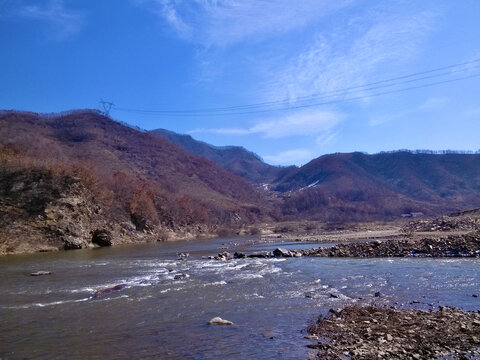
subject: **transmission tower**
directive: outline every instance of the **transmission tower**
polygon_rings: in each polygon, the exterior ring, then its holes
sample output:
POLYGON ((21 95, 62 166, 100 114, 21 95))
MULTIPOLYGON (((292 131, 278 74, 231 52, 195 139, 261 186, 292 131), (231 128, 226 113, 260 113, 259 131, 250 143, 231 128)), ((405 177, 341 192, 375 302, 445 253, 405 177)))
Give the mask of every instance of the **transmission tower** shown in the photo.
POLYGON ((102 105, 104 112, 103 110, 103 114, 106 116, 109 116, 109 113, 111 109, 115 104, 112 102, 105 101, 102 99, 98 102, 102 105))

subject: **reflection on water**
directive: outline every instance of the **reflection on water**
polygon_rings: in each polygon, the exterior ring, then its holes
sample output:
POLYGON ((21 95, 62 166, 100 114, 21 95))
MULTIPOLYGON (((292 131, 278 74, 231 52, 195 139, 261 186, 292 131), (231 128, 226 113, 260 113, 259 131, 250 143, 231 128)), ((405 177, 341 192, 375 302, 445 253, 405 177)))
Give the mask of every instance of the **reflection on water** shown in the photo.
POLYGON ((346 302, 398 304, 407 304, 415 299, 425 309, 439 304, 459 306, 468 310, 480 309, 480 299, 471 296, 480 292, 478 261, 473 259, 345 259, 323 258, 241 259, 224 262, 203 259, 225 247, 232 251, 270 250, 278 246, 296 248, 291 244, 255 244, 249 239, 218 239, 206 241, 163 243, 156 245, 141 245, 26 256, 10 256, 1 258, 0 309, 0 358, 13 359, 130 359, 134 358, 165 359, 261 358, 266 359, 290 359, 307 358, 308 351, 302 330, 312 318, 346 302), (205 325, 215 315, 235 322, 234 327, 214 327, 205 325), (122 283, 125 288, 91 298, 96 290, 102 289, 122 283), (38 270, 53 271, 51 276, 29 277, 29 273, 38 270), (188 252, 192 255, 186 260, 177 260, 177 252, 188 252))

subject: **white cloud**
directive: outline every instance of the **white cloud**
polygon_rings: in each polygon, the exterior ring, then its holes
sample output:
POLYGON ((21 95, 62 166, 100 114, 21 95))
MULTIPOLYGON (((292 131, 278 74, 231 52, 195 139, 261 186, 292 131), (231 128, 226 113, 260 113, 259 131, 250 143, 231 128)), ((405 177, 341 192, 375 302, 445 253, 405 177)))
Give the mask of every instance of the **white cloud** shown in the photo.
POLYGON ((319 31, 310 43, 286 65, 280 64, 274 71, 278 80, 270 88, 270 99, 288 99, 292 101, 297 101, 303 97, 315 95, 335 95, 320 99, 322 101, 344 98, 364 96, 367 92, 359 88, 370 82, 380 80, 397 68, 409 61, 420 51, 421 46, 432 29, 436 14, 427 10, 413 14, 409 12, 397 13, 395 8, 382 7, 365 13, 362 19, 358 18, 352 19, 347 26, 326 31, 319 31), (343 91, 337 92, 342 89, 353 89, 348 92, 343 91), (379 73, 384 73, 380 78, 379 73))
POLYGON ((286 115, 280 118, 276 119, 261 120, 255 125, 248 128, 229 128, 207 129, 199 129, 191 131, 191 133, 205 132, 229 135, 242 135, 259 134, 266 138, 281 138, 293 136, 308 136, 321 134, 328 132, 334 128, 343 120, 344 116, 338 112, 317 110, 309 110, 286 115))
POLYGON ((426 98, 425 102, 420 105, 418 109, 420 110, 427 111, 434 111, 439 110, 445 107, 450 101, 451 100, 447 97, 431 97, 427 99, 426 98))
POLYGON ((276 165, 288 165, 295 164, 299 165, 308 161, 312 159, 314 155, 312 151, 305 149, 294 149, 282 152, 275 155, 266 155, 262 158, 268 163, 276 165))
POLYGON ((20 8, 18 12, 18 16, 42 21, 50 25, 54 31, 54 37, 58 40, 63 40, 80 31, 84 21, 84 17, 82 13, 65 8, 63 0, 51 0, 41 5, 26 5, 20 8))
POLYGON ((161 16, 182 36, 188 35, 189 40, 208 46, 224 46, 247 39, 256 40, 286 32, 306 25, 350 4, 354 0, 338 0, 334 1, 318 0, 304 0, 293 3, 289 0, 136 0, 135 2, 148 8, 161 16))
POLYGON ((321 147, 325 146, 330 145, 335 142, 337 138, 339 133, 337 132, 325 132, 317 137, 316 140, 317 145, 321 146, 321 147))

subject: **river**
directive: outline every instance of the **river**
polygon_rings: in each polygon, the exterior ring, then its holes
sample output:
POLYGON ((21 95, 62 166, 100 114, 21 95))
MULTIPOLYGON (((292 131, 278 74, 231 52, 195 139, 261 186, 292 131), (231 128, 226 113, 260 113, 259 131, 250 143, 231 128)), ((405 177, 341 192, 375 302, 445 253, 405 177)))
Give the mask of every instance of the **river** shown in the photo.
POLYGON ((226 248, 232 251, 270 250, 278 246, 295 248, 315 246, 311 244, 255 244, 252 238, 185 241, 16 256, 0 257, 0 359, 248 359, 306 359, 310 356, 304 329, 312 319, 346 303, 369 303, 426 308, 441 305, 457 306, 467 310, 480 310, 480 298, 471 296, 480 292, 480 267, 475 259, 422 259, 416 258, 366 259, 324 258, 241 259, 224 262, 204 259, 226 248), (232 321, 236 326, 208 326, 207 322, 216 315, 232 321), (123 289, 92 298, 94 291, 123 283, 123 289), (28 274, 40 270, 52 271, 52 275, 35 277, 28 274), (188 260, 177 260, 177 252, 190 252, 188 260))

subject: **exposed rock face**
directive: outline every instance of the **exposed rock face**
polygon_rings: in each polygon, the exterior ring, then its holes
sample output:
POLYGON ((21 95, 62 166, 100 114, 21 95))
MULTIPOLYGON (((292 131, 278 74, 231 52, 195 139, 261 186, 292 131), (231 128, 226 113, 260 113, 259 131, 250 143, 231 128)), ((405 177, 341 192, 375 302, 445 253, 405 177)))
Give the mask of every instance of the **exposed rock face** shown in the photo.
POLYGON ((340 310, 332 310, 329 317, 321 317, 307 329, 310 334, 326 340, 310 346, 318 351, 317 358, 324 359, 432 359, 444 358, 465 359, 480 355, 480 314, 449 307, 442 307, 438 310, 429 311, 409 310, 396 310, 373 306, 360 307, 356 306, 349 306, 340 310))
POLYGON ((32 252, 46 250, 64 249, 68 250, 86 248, 92 246, 92 242, 102 246, 112 245, 113 233, 107 229, 112 227, 92 194, 77 177, 52 175, 48 172, 39 170, 23 171, 16 170, 8 171, 3 170, 0 175, 0 253, 21 252, 32 252))

